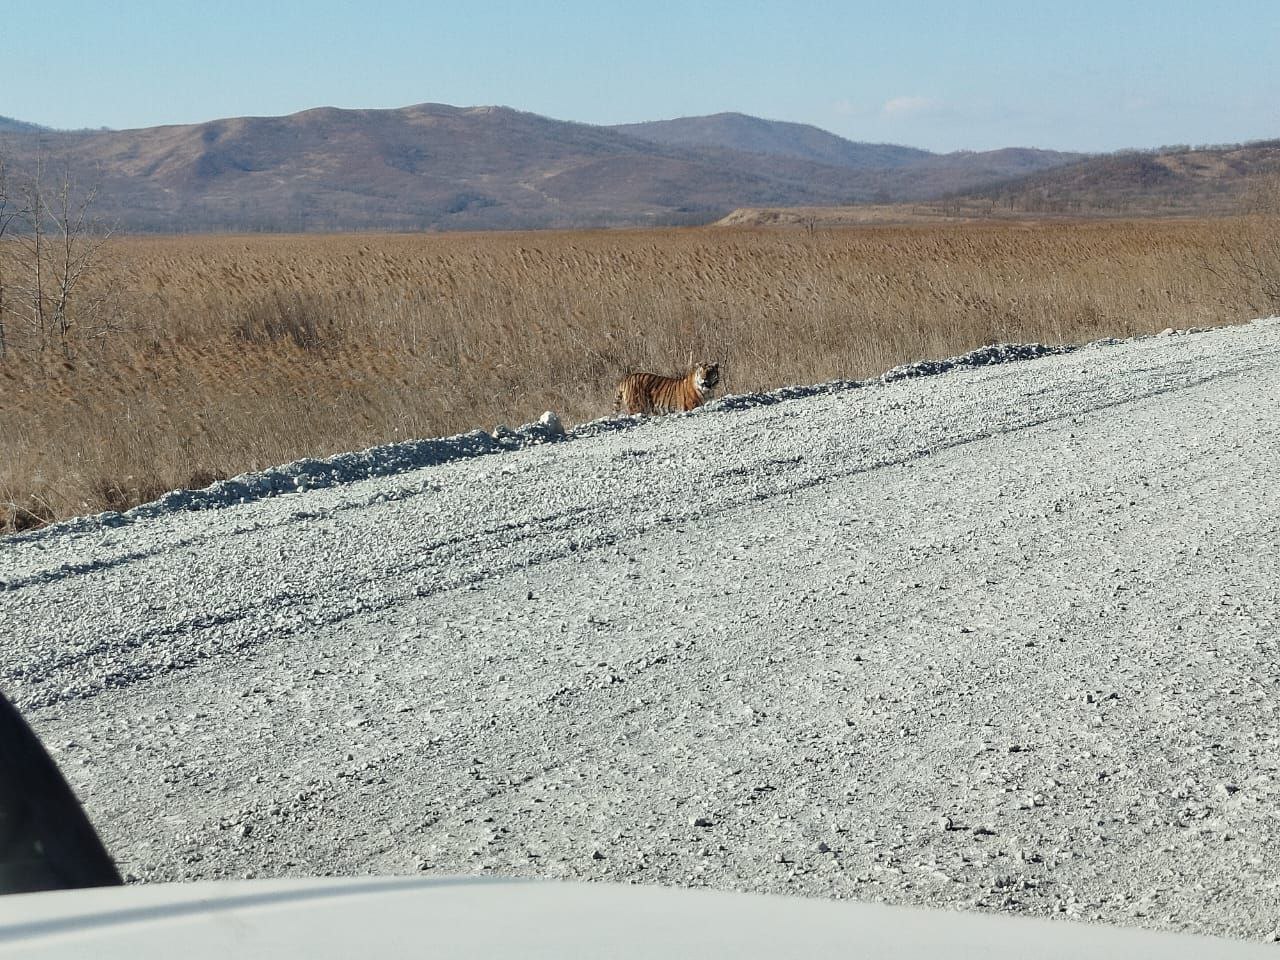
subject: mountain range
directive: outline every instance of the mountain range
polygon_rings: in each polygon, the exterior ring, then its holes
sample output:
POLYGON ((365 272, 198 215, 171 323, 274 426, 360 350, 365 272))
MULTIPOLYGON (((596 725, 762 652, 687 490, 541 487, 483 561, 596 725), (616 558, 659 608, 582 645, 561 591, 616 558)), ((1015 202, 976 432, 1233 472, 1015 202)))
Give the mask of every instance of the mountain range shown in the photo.
POLYGON ((98 186, 97 213, 134 231, 395 229, 420 230, 603 226, 710 222, 741 206, 831 205, 922 200, 982 189, 1077 161, 1084 155, 1024 148, 939 154, 902 146, 853 142, 810 125, 767 120, 733 113, 608 127, 562 121, 504 107, 459 107, 431 103, 390 110, 313 109, 282 117, 246 117, 128 130, 57 131, 0 117, 0 153, 17 179, 43 154, 48 169, 70 169, 77 181, 98 186))
POLYGON ((1265 212, 1280 213, 1280 139, 1241 144, 1197 147, 1169 147, 1154 151, 1127 151, 1091 158, 969 191, 960 206, 976 207, 988 202, 992 210, 1096 216, 1101 215, 1199 216, 1265 212))

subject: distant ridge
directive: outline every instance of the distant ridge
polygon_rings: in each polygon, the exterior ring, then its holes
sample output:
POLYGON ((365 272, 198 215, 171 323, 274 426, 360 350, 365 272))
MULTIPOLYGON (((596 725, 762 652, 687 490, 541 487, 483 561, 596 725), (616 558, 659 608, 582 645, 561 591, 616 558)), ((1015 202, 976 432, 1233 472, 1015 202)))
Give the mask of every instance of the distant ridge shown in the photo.
POLYGON ((40 125, 19 120, 4 116, 0 116, 0 133, 31 133, 45 131, 49 129, 40 125))
POLYGON ((925 201, 876 205, 775 206, 738 208, 716 223, 726 226, 848 226, 857 224, 987 220, 1005 218, 1141 217, 1224 216, 1280 212, 1280 139, 1235 145, 1163 148, 1150 151, 1130 150, 1087 159, 1019 177, 1005 179, 972 191, 963 191, 925 201))
POLYGON ((1079 155, 1030 150, 938 155, 906 147, 854 143, 813 127, 730 114, 621 129, 561 121, 500 106, 463 107, 428 103, 392 110, 313 109, 282 117, 243 117, 131 130, 44 131, 35 139, 27 124, 0 130, 0 150, 17 170, 30 165, 38 151, 71 167, 83 181, 99 184, 98 212, 131 231, 340 230, 358 229, 431 230, 605 226, 710 222, 741 206, 826 205, 916 200, 983 187, 1012 176, 1072 161, 1079 155))
POLYGON ((963 203, 987 203, 996 208, 1030 213, 1192 215, 1248 213, 1261 202, 1274 213, 1280 205, 1280 139, 1234 145, 1164 148, 1153 151, 1126 151, 1089 159, 958 194, 954 200, 963 203))
POLYGON ((731 112, 711 115, 648 122, 614 125, 613 129, 653 142, 690 147, 714 146, 747 152, 793 157, 819 163, 855 169, 893 169, 928 160, 936 155, 924 150, 897 145, 854 142, 808 124, 770 120, 731 112))

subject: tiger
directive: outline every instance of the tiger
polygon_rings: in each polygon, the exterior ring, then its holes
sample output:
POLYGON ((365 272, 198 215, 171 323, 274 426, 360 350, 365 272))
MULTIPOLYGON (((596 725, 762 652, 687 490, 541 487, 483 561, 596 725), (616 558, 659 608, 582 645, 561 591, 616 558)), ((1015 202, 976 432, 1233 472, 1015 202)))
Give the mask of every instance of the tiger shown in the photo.
POLYGON ((647 373, 627 373, 618 384, 615 400, 615 411, 625 411, 627 415, 641 414, 660 414, 690 411, 703 404, 720 381, 719 363, 702 362, 695 366, 683 377, 670 377, 647 373))

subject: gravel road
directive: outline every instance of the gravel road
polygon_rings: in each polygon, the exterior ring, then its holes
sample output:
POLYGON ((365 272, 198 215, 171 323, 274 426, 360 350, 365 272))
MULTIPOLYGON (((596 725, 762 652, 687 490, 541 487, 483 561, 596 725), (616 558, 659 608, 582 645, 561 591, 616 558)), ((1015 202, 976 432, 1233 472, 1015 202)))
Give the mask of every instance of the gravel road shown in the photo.
POLYGON ((0 542, 0 683, 54 753, 125 872, 140 881, 326 874, 484 873, 678 884, 1069 917, 1259 939, 1280 934, 1280 319, 1209 332, 1148 338, 1002 365, 823 390, 780 403, 729 401, 691 415, 589 427, 570 439, 200 512, 169 511, 48 530, 0 542))

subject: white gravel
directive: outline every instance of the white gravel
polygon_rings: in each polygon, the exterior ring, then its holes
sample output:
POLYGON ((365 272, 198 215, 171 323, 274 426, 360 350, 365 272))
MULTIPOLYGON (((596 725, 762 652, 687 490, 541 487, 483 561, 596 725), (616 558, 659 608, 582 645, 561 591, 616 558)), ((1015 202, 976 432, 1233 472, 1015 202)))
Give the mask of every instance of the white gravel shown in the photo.
POLYGON ((558 443, 553 426, 439 441, 447 455, 367 452, 347 473, 318 460, 274 475, 314 481, 242 485, 0 541, 0 683, 53 751, 126 874, 144 880, 321 874, 490 873, 695 885, 1072 917, 1262 939, 1280 935, 1280 559, 1280 320, 1099 346, 1012 364, 900 371, 881 383, 832 385, 722 402, 684 417, 591 424, 558 443))

